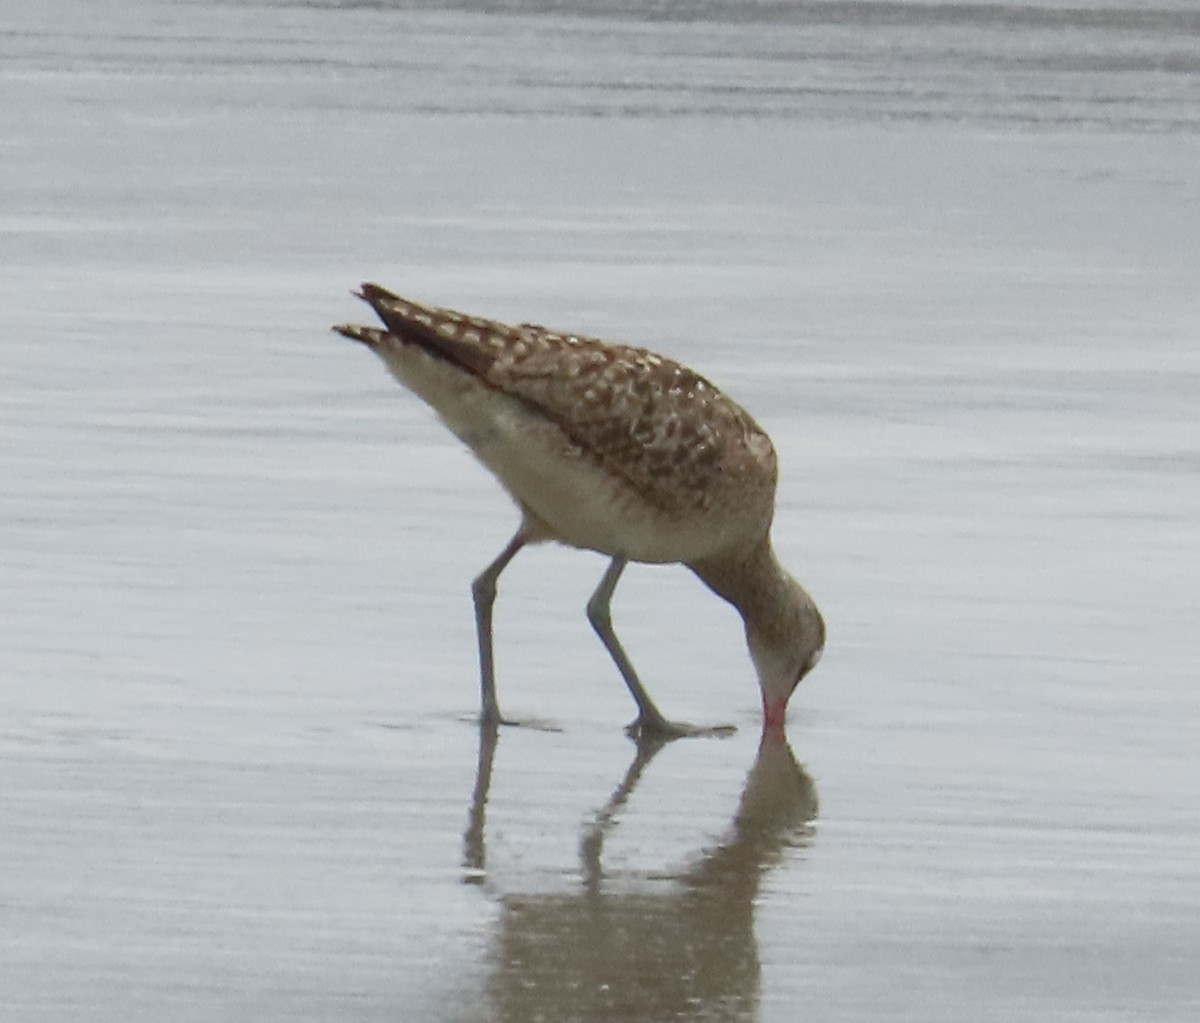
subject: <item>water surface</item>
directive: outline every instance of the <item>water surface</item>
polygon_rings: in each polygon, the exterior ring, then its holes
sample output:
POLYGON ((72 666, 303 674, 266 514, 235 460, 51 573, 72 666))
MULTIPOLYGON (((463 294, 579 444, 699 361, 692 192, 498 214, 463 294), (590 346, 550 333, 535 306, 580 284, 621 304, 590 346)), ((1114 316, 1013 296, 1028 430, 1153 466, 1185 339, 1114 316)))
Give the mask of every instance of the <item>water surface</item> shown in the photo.
POLYGON ((860 3, 491 5, 115 1, 100 8, 67 0, 53 11, 28 5, 0 25, 0 301, 5 323, 0 393, 0 1004, 13 1019, 843 1020, 1192 1020, 1200 1009, 1196 657, 1200 259, 1200 21, 1187 3, 1062 5, 860 3), (615 623, 663 710, 690 720, 739 724, 734 739, 677 743, 646 758, 620 733, 633 708, 582 614, 604 565, 598 556, 546 548, 523 554, 506 573, 497 616, 500 691, 507 711, 559 727, 480 736, 468 582, 506 542, 517 516, 494 482, 364 353, 326 330, 360 311, 347 292, 365 277, 456 308, 622 337, 668 351, 720 382, 771 430, 782 459, 776 544, 824 608, 831 635, 825 659, 794 699, 789 746, 758 747, 758 696, 735 616, 681 569, 632 567, 615 599, 615 623))

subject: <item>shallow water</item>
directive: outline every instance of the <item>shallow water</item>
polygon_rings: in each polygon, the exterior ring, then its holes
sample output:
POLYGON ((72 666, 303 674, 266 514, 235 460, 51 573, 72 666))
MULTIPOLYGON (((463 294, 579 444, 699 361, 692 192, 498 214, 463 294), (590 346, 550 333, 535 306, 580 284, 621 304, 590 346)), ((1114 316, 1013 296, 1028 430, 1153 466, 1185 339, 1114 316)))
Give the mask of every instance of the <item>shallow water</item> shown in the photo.
POLYGON ((1200 324, 1200 21, 1189 5, 913 4, 553 4, 457 4, 68 3, 9 14, 0 34, 0 300, 4 313, 0 411, 0 1004, 11 1019, 846 1020, 1193 1020, 1200 1009, 1200 830, 1196 790, 1200 324), (615 599, 616 625, 664 710, 690 720, 739 724, 735 738, 674 743, 644 763, 621 731, 632 707, 582 614, 603 560, 549 547, 523 554, 506 573, 496 619, 504 708, 560 729, 505 730, 494 749, 471 723, 478 691, 468 582, 507 540, 517 516, 493 482, 367 355, 326 331, 362 311, 347 293, 363 277, 466 310, 622 337, 668 351, 720 382, 771 430, 782 459, 776 546, 820 601, 831 629, 826 658, 793 699, 790 747, 757 745, 758 696, 735 617, 682 570, 633 566, 615 599))

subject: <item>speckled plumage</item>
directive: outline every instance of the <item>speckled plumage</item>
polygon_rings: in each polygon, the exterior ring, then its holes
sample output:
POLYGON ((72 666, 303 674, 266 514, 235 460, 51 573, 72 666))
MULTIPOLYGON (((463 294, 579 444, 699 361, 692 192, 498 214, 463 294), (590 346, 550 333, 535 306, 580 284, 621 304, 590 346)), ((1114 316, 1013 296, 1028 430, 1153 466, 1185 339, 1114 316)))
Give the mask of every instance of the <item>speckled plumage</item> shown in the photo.
MULTIPOLYGON (((375 350, 398 380, 422 397, 498 478, 523 510, 523 524, 512 544, 477 582, 477 609, 480 586, 493 589, 479 614, 486 706, 490 663, 490 606, 495 578, 524 542, 550 539, 606 553, 615 559, 608 597, 626 561, 683 562, 743 613, 761 679, 762 659, 755 651, 755 635, 761 637, 769 660, 775 647, 789 648, 788 616, 806 618, 809 635, 802 660, 785 668, 791 687, 814 662, 825 634, 812 602, 776 562, 767 537, 773 513, 777 466, 772 442, 751 416, 702 376, 672 360, 642 348, 526 324, 514 326, 400 298, 375 284, 364 284, 360 294, 382 319, 385 329, 340 324, 335 329, 375 350)), ((643 696, 614 639, 593 619, 644 712, 643 696)))
MULTIPOLYGON (((706 533, 732 534, 730 518, 744 524, 744 531, 758 532, 770 525, 777 461, 770 440, 750 415, 703 377, 672 360, 640 348, 526 324, 512 326, 397 298, 372 287, 363 291, 388 328, 375 346, 385 361, 411 359, 413 345, 463 368, 482 384, 525 405, 561 431, 560 457, 593 460, 612 480, 613 499, 619 501, 626 486, 644 506, 641 515, 661 515, 675 530, 701 527, 706 519, 723 520, 724 530, 705 529, 706 533)), ((607 553, 628 553, 634 560, 679 561, 674 542, 659 556, 649 549, 619 550, 615 546, 597 547, 607 553)), ((571 544, 576 539, 567 524, 549 521, 549 532, 571 544)), ((519 503, 538 515, 537 496, 513 492, 519 503)))

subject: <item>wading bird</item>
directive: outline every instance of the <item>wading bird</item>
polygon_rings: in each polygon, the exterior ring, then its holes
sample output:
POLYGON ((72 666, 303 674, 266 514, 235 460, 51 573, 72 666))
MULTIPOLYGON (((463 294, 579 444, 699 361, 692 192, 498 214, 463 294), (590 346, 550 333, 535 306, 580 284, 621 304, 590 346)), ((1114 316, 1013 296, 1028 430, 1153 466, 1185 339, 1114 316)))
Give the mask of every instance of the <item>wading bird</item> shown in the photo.
POLYGON ((492 619, 498 576, 525 544, 552 540, 607 555, 611 562, 587 605, 588 618, 620 672, 639 709, 630 734, 684 735, 707 731, 667 720, 651 699, 613 630, 609 605, 627 563, 683 563, 740 612, 762 695, 764 729, 782 729, 790 694, 819 660, 825 641, 825 624, 812 598, 779 564, 770 541, 777 471, 776 456, 770 439, 749 414, 693 370, 647 350, 529 324, 513 326, 407 300, 369 282, 356 294, 371 305, 384 327, 337 325, 334 330, 371 348, 397 380, 425 401, 504 486, 521 510, 521 523, 509 543, 473 582, 484 722, 505 724, 495 692, 492 619))

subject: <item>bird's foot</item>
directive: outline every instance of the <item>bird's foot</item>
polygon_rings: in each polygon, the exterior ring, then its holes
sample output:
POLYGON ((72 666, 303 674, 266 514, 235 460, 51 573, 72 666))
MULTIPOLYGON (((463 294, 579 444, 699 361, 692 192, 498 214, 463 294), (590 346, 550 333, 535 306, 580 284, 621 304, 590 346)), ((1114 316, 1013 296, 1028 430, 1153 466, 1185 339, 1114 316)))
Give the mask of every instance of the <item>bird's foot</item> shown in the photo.
POLYGON ((501 727, 517 727, 550 732, 562 732, 562 727, 552 721, 541 719, 515 719, 498 713, 494 714, 482 713, 478 719, 479 724, 486 728, 497 729, 501 727))
POLYGON ((708 726, 699 726, 684 722, 671 721, 659 715, 640 714, 625 730, 627 735, 636 741, 650 740, 667 741, 685 737, 728 737, 736 732, 736 726, 731 724, 708 726))

